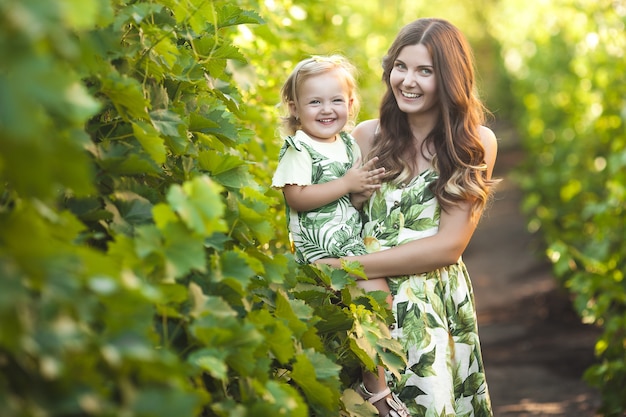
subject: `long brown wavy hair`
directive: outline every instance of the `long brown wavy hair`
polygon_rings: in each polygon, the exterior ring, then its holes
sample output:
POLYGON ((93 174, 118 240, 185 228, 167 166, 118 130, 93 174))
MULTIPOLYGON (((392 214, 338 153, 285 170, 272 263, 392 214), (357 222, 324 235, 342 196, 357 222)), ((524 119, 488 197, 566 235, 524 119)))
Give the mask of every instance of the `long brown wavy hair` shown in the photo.
POLYGON ((463 34, 453 25, 446 20, 433 18, 423 18, 412 22, 402 28, 383 59, 383 80, 387 87, 380 108, 380 127, 376 135, 370 155, 379 157, 379 164, 386 169, 385 182, 405 183, 415 175, 408 160, 418 156, 406 113, 400 111, 390 84, 390 75, 397 57, 404 46, 423 44, 431 54, 436 80, 440 110, 437 122, 422 144, 421 153, 426 149, 435 149, 431 163, 439 176, 432 188, 443 210, 462 202, 471 202, 472 216, 475 222, 489 200, 497 180, 487 180, 487 167, 485 161, 485 151, 479 135, 480 126, 484 123, 487 111, 476 92, 473 52, 463 34))

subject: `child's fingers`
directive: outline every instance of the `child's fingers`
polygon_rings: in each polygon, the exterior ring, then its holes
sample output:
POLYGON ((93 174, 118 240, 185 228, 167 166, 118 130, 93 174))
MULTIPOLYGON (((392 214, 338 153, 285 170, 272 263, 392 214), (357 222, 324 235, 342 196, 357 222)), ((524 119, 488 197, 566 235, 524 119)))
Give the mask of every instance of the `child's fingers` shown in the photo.
POLYGON ((380 181, 383 176, 385 172, 385 168, 378 168, 368 171, 368 177, 367 175, 368 182, 372 183, 376 183, 380 182, 380 181))
POLYGON ((370 171, 368 170, 374 169, 378 160, 378 157, 373 157, 364 164, 363 165, 362 169, 370 171))

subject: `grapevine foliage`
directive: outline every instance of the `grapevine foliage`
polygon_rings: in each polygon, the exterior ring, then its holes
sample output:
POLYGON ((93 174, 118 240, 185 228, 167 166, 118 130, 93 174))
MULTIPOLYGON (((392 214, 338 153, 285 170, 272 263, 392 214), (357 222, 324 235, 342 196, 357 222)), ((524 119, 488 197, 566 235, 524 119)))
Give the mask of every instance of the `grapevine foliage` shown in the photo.
POLYGON ((248 108, 236 79, 246 73, 247 58, 234 42, 239 27, 264 25, 261 15, 228 1, 187 0, 137 1, 84 0, 80 2, 1 0, 0 43, 0 275, 0 416, 183 416, 274 415, 305 416, 367 415, 373 410, 348 388, 364 365, 373 368, 378 361, 397 371, 404 359, 397 343, 387 341, 389 313, 383 306, 383 294, 364 295, 347 272, 297 267, 284 250, 284 218, 278 193, 264 185, 267 174, 256 165, 268 155, 246 123, 248 108))

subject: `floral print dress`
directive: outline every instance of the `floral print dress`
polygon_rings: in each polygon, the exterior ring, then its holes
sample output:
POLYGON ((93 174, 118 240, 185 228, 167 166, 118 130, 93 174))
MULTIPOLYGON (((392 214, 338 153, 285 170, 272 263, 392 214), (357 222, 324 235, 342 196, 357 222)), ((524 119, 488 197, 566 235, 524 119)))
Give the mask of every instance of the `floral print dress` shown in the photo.
MULTIPOLYGON (((396 324, 392 330, 392 336, 401 342, 407 354, 408 363, 400 380, 390 380, 390 385, 408 407, 412 416, 439 417, 457 416, 492 417, 492 411, 484 371, 478 335, 473 293, 469 275, 463 262, 460 258, 455 264, 423 274, 390 278, 388 282, 393 296, 393 308, 396 324)), ((436 234, 440 218, 440 207, 429 187, 437 178, 436 172, 427 170, 407 184, 398 185, 384 183, 380 191, 373 195, 366 210, 366 222, 363 229, 364 240, 369 252, 381 250, 436 234)))
MULTIPOLYGON (((309 263, 321 258, 328 257, 338 258, 344 256, 365 254, 366 250, 361 237, 362 223, 360 214, 351 203, 349 195, 345 195, 337 200, 311 211, 297 212, 286 205, 286 214, 291 241, 292 251, 297 262, 303 264, 309 263)), ((342 177, 361 156, 360 150, 353 137, 345 132, 341 132, 334 143, 316 142, 299 129, 295 135, 287 137, 279 154, 279 164, 272 180, 272 186, 279 188, 287 184, 306 185, 325 183, 342 177)))

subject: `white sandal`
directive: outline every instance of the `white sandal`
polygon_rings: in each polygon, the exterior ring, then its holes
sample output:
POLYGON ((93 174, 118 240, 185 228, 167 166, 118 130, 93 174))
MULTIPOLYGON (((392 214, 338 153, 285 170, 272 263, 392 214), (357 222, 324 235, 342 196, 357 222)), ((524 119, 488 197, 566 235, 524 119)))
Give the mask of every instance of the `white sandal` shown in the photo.
POLYGON ((396 394, 392 392, 388 387, 382 391, 376 393, 372 393, 368 391, 363 382, 362 382, 355 387, 355 391, 371 404, 373 404, 384 399, 386 403, 390 408, 389 412, 383 417, 411 417, 410 413, 406 406, 399 398, 396 394), (387 398, 390 394, 392 398, 387 398))

